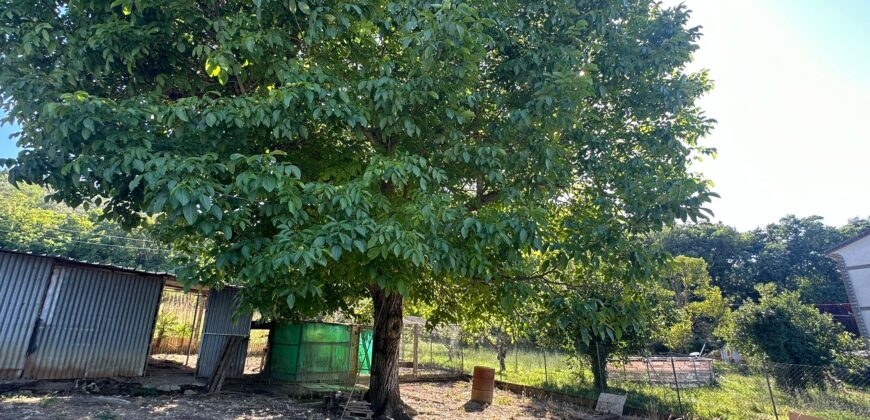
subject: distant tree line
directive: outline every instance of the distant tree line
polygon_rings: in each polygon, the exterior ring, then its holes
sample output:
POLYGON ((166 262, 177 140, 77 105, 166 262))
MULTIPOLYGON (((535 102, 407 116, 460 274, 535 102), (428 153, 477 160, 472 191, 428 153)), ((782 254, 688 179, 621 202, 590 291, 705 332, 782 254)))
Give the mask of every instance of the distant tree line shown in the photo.
POLYGON ((672 254, 700 258, 706 262, 712 285, 719 287, 724 295, 738 302, 760 297, 756 285, 772 283, 784 290, 797 291, 804 303, 820 305, 848 302, 835 262, 825 255, 826 250, 870 227, 870 218, 853 218, 845 226, 835 227, 824 224, 820 215, 801 218, 789 215, 775 223, 746 232, 741 232, 729 225, 708 223, 681 225, 657 235, 654 240, 672 254))
POLYGON ((141 232, 129 232, 114 222, 101 219, 101 209, 74 208, 45 199, 51 192, 39 186, 20 184, 18 189, 7 182, 7 174, 0 172, 0 248, 49 255, 66 257, 82 261, 114 265, 150 271, 173 271, 169 250, 141 232))

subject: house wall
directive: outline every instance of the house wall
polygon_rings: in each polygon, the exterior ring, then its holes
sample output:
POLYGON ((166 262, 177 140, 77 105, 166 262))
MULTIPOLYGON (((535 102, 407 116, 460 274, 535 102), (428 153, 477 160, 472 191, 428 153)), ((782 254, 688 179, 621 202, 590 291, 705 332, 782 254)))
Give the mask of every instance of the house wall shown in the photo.
POLYGON ((861 334, 866 340, 870 340, 870 332, 868 328, 870 324, 870 234, 833 251, 833 256, 838 262, 843 279, 861 334))

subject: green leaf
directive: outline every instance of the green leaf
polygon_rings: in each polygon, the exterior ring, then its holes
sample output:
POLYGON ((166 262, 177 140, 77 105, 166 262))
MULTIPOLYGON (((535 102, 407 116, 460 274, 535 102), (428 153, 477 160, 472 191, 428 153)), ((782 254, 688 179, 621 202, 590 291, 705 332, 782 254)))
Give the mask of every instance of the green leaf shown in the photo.
POLYGON ((341 247, 337 245, 333 245, 330 252, 332 257, 337 262, 342 254, 342 249, 341 247))
POLYGON ((137 175, 131 181, 128 186, 128 188, 131 192, 137 188, 141 181, 142 177, 141 175, 137 175))
POLYGON ((215 77, 219 75, 222 71, 222 70, 221 66, 216 64, 209 59, 207 61, 206 59, 205 69, 209 77, 215 77))
POLYGON ((188 205, 183 208, 183 214, 185 219, 189 225, 193 225, 196 221, 197 215, 196 209, 194 205, 188 205))
POLYGON ((292 310, 294 307, 296 299, 294 293, 293 295, 292 293, 287 295, 286 300, 286 304, 287 302, 288 309, 292 310))
POLYGON ((275 179, 272 177, 267 177, 262 180, 262 185, 264 189, 268 192, 272 192, 275 188, 277 184, 275 179))
POLYGON ((178 201, 181 206, 186 206, 189 202, 189 196, 185 188, 177 188, 173 194, 174 198, 178 201))
POLYGON ((218 221, 222 220, 223 213, 221 208, 220 207, 216 205, 212 205, 211 209, 210 210, 211 212, 218 221))

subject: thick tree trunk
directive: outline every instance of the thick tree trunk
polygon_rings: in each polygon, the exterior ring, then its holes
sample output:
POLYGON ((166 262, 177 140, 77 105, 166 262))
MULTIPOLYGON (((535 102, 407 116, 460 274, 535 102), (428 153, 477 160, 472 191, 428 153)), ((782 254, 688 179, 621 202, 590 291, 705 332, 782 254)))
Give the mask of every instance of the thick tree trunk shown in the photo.
POLYGON ((374 306, 373 351, 370 374, 370 386, 365 398, 370 402, 375 418, 411 419, 404 410, 399 391, 398 369, 400 342, 403 326, 403 296, 395 291, 388 295, 378 285, 372 285, 370 291, 374 306))

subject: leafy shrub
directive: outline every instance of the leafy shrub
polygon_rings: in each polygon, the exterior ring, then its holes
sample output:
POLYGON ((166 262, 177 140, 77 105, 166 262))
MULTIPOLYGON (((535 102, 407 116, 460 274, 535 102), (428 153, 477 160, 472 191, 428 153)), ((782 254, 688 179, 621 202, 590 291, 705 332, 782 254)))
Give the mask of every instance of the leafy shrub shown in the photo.
POLYGON ((760 297, 759 302, 747 302, 731 315, 719 332, 732 346, 747 355, 765 359, 772 363, 770 371, 779 386, 790 392, 796 392, 811 388, 824 388, 833 368, 852 348, 853 339, 830 315, 820 313, 815 307, 801 303, 799 292, 781 292, 772 284, 757 286, 760 297), (811 370, 806 366, 819 367, 811 370))

